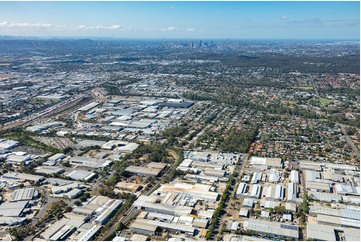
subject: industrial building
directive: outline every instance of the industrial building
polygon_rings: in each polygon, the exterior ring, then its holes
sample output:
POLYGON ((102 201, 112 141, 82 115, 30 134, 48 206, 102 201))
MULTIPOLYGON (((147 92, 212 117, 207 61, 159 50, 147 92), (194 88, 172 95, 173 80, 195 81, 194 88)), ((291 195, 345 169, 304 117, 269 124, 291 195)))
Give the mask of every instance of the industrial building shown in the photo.
POLYGON ((316 171, 320 171, 322 170, 321 165, 321 163, 307 161, 305 160, 301 160, 300 162, 299 160, 299 165, 301 170, 305 170, 308 171, 306 170, 316 171))
POLYGON ((154 212, 146 212, 146 216, 144 218, 150 219, 151 220, 156 219, 163 222, 171 222, 173 221, 175 217, 171 215, 165 214, 154 212))
POLYGON ((254 204, 254 200, 249 198, 246 198, 243 200, 242 207, 246 207, 253 208, 254 204))
POLYGON ((0 217, 21 217, 25 208, 28 206, 28 201, 17 201, 15 202, 6 202, 1 204, 0 207, 0 217))
POLYGON ((46 130, 53 128, 61 127, 65 125, 65 123, 61 122, 52 122, 48 123, 39 124, 31 126, 30 126, 26 128, 26 131, 37 133, 40 133, 46 130))
POLYGON ((297 198, 297 187, 296 183, 290 182, 289 184, 288 182, 287 193, 287 201, 290 202, 296 202, 297 198))
POLYGON ((58 167, 50 166, 39 166, 35 168, 36 173, 52 175, 53 174, 60 174, 64 172, 64 169, 58 167))
POLYGON ((105 141, 97 140, 82 140, 78 142, 78 146, 82 148, 87 147, 92 147, 92 146, 94 147, 98 146, 100 147, 106 143, 105 141))
POLYGON ((268 182, 277 183, 279 181, 280 177, 280 172, 276 169, 272 169, 268 171, 268 182))
POLYGON ((115 188, 117 188, 121 190, 133 192, 137 192, 137 191, 141 190, 142 186, 141 184, 130 183, 126 182, 118 182, 115 186, 115 188))
POLYGON ((309 213, 312 214, 318 215, 319 214, 327 215, 337 217, 346 218, 351 219, 360 220, 360 211, 355 209, 342 208, 340 209, 335 209, 327 207, 317 206, 310 206, 310 210, 309 213))
POLYGON ((25 217, 0 217, 0 225, 5 226, 13 226, 18 225, 24 222, 27 218, 25 217))
POLYGON ((359 187, 357 189, 355 186, 349 185, 340 184, 336 184, 334 187, 335 190, 337 194, 342 195, 353 195, 360 196, 360 192, 359 187))
POLYGON ((309 199, 312 200, 322 201, 329 202, 337 202, 343 199, 342 196, 334 193, 326 193, 313 191, 309 191, 308 193, 309 195, 309 199))
POLYGON ((248 186, 247 184, 242 182, 243 183, 239 183, 236 193, 236 197, 238 198, 239 197, 246 196, 248 192, 248 186))
POLYGON ((290 181, 293 183, 299 184, 299 172, 296 170, 291 170, 290 177, 290 181))
POLYGON ((260 206, 265 208, 268 209, 272 208, 273 209, 275 207, 280 205, 280 202, 267 200, 261 200, 260 202, 260 206))
POLYGON ((130 226, 131 231, 134 231, 132 232, 150 236, 155 235, 158 230, 159 232, 159 228, 157 225, 153 224, 147 223, 148 220, 140 219, 136 219, 130 226))
POLYGON ((163 222, 155 220, 150 220, 137 218, 135 222, 131 224, 130 228, 133 232, 148 235, 154 235, 155 233, 158 229, 162 229, 173 233, 183 233, 189 236, 193 236, 195 232, 195 228, 189 225, 186 225, 177 223, 173 223, 163 222))
POLYGON ((70 231, 71 227, 67 225, 66 224, 71 220, 69 219, 64 218, 62 219, 57 221, 49 226, 45 231, 40 234, 40 238, 44 239, 48 241, 55 241, 65 237, 70 234, 71 230, 70 231))
POLYGON ((123 202, 121 201, 123 200, 111 199, 109 200, 95 211, 95 212, 98 216, 95 220, 94 222, 97 224, 105 224, 109 219, 115 212, 120 206, 123 202))
POLYGON ((20 142, 18 141, 3 139, 0 138, 0 150, 10 150, 20 145, 20 142))
POLYGON ((160 185, 162 186, 156 190, 156 193, 166 194, 169 193, 174 193, 184 195, 188 197, 190 197, 196 200, 200 200, 213 202, 217 201, 220 195, 216 192, 214 192, 210 191, 211 186, 202 184, 192 184, 177 182, 173 183, 160 185))
POLYGON ((53 166, 57 164, 59 162, 65 158, 65 155, 61 153, 58 153, 54 155, 50 157, 49 157, 47 161, 42 164, 44 165, 53 166))
POLYGON ((261 179, 262 175, 260 172, 254 172, 252 176, 251 182, 250 183, 254 184, 258 183, 261 179))
POLYGON ((239 214, 239 216, 244 217, 248 217, 249 211, 249 210, 245 208, 241 208, 239 214))
POLYGON ((6 162, 11 164, 18 165, 24 164, 27 165, 31 163, 32 161, 32 160, 31 156, 27 155, 18 155, 12 154, 8 156, 7 155, 6 162))
POLYGON ((150 162, 152 163, 148 163, 145 167, 137 166, 128 166, 126 169, 127 172, 140 176, 150 177, 151 176, 158 176, 164 169, 164 168, 168 165, 164 163, 150 162))
POLYGON ((205 229, 207 228, 209 224, 209 220, 207 219, 201 218, 197 218, 193 220, 192 225, 193 227, 201 229, 205 229))
POLYGON ((27 201, 31 200, 36 197, 37 197, 39 193, 34 189, 36 188, 22 188, 24 189, 19 189, 15 190, 11 197, 10 201, 12 202, 21 201, 27 201))
POLYGON ((277 186, 276 184, 276 187, 274 199, 279 200, 283 200, 285 195, 284 193, 285 189, 283 185, 278 184, 277 186))
POLYGON ((23 182, 29 181, 32 182, 40 182, 44 180, 45 178, 42 176, 28 174, 15 172, 7 172, 0 177, 3 179, 12 181, 23 182))
POLYGON ((83 170, 74 170, 67 174, 66 176, 72 179, 82 181, 89 181, 95 177, 97 175, 94 173, 89 171, 83 170))
POLYGON ((112 150, 117 147, 124 146, 128 144, 128 142, 116 140, 111 140, 107 142, 101 146, 101 149, 110 150, 112 150))
POLYGON ((283 168, 283 164, 282 159, 278 158, 271 158, 255 157, 251 157, 250 162, 251 165, 256 166, 265 166, 268 168, 283 168))
POLYGON ((274 186, 276 185, 265 186, 263 187, 262 196, 263 198, 264 196, 267 200, 271 199, 272 200, 283 200, 285 196, 285 189, 283 185, 278 184, 278 185, 274 186))
POLYGON ((317 217, 317 222, 320 224, 332 225, 336 226, 345 227, 349 227, 360 228, 360 221, 358 217, 358 219, 354 219, 338 217, 333 216, 329 215, 318 214, 317 217))
POLYGON ((360 241, 360 229, 351 228, 333 227, 335 226, 324 225, 312 223, 308 223, 306 228, 307 240, 331 241, 360 241))
POLYGON ((100 225, 94 225, 93 227, 88 230, 87 230, 80 234, 79 234, 78 238, 79 237, 78 241, 89 241, 93 239, 95 234, 103 227, 100 225))
POLYGON ((125 170, 131 174, 134 174, 138 176, 150 177, 154 176, 158 176, 160 174, 161 170, 159 169, 154 169, 145 167, 137 166, 128 166, 125 170))
POLYGON ((212 176, 220 178, 225 176, 225 171, 223 170, 219 170, 215 169, 205 168, 203 173, 207 176, 212 176))
POLYGON ((311 181, 306 181, 306 185, 305 185, 307 190, 315 191, 320 192, 325 192, 329 193, 331 192, 331 188, 330 184, 326 183, 323 183, 319 181, 315 182, 311 181))
POLYGON ((103 168, 108 166, 113 162, 110 160, 106 160, 93 158, 87 157, 82 157, 76 156, 78 157, 73 157, 69 160, 70 164, 74 165, 78 165, 86 167, 95 168, 103 168))
POLYGON ((193 209, 194 208, 180 205, 174 205, 173 201, 171 204, 165 203, 156 203, 157 199, 157 197, 141 195, 138 198, 133 204, 134 207, 138 209, 150 212, 154 212, 159 213, 166 214, 174 216, 179 216, 191 214, 193 209))
POLYGON ((283 238, 289 238, 298 239, 299 237, 299 228, 298 226, 283 224, 285 223, 272 222, 264 221, 262 220, 250 219, 247 221, 245 221, 243 225, 246 230, 254 231, 254 232, 266 235, 270 235, 277 236, 283 238))
POLYGON ((251 187, 249 196, 252 198, 260 198, 261 194, 261 192, 262 186, 258 184, 253 184, 251 187))

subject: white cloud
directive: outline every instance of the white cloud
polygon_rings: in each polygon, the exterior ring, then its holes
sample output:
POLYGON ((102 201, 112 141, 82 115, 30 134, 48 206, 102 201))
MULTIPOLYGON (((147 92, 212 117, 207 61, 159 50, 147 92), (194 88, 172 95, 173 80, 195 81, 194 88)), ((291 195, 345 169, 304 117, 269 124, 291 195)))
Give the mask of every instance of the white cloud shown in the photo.
POLYGON ((54 27, 54 26, 50 24, 40 23, 12 23, 4 21, 6 22, 0 22, 0 27, 9 28, 49 28, 54 27))
POLYGON ((113 25, 107 28, 112 29, 120 29, 123 27, 119 25, 113 25))
POLYGON ((289 18, 287 17, 289 16, 281 16, 281 19, 285 19, 284 20, 289 18))
POLYGON ((170 32, 178 30, 174 27, 169 27, 167 28, 162 28, 161 31, 169 31, 170 32))
POLYGON ((80 25, 79 24, 78 29, 86 29, 87 26, 85 25, 80 25))
POLYGON ((194 28, 187 28, 186 31, 191 31, 191 32, 196 30, 192 29, 194 28))
POLYGON ((172 10, 176 8, 174 6, 170 6, 171 11, 172 10))
POLYGON ((83 25, 80 25, 79 24, 78 29, 83 30, 113 30, 120 29, 123 27, 120 25, 103 26, 102 25, 90 26, 83 25))

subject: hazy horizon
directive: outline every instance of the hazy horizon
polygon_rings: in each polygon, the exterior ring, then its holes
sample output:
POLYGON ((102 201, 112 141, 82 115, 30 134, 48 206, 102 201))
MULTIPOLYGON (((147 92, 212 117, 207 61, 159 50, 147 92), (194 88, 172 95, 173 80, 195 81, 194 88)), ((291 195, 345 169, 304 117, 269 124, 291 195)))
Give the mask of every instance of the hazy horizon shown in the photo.
POLYGON ((0 34, 10 36, 60 38, 106 38, 129 39, 281 39, 325 39, 360 40, 360 2, 349 2, 0 2, 0 34))

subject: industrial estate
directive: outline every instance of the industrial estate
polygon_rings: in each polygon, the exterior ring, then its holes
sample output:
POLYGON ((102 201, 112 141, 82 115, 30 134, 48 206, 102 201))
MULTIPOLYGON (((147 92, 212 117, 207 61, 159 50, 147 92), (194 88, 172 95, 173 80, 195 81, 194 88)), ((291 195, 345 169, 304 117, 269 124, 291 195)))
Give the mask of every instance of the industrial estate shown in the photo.
POLYGON ((11 241, 264 241, 294 240, 303 241, 360 241, 360 41, 322 40, 188 40, 143 40, 89 39, 37 39, 0 36, 0 240, 11 241))

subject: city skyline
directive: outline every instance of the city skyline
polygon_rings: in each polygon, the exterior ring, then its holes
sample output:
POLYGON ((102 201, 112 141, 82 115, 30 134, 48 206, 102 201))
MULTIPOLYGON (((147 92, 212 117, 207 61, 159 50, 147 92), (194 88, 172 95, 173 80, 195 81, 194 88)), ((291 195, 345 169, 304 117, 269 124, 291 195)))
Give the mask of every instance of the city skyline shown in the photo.
POLYGON ((359 2, 101 2, 0 2, 0 35, 4 36, 73 37, 105 37, 127 39, 181 39, 186 38, 193 39, 197 38, 240 39, 352 39, 359 40, 360 30, 359 2))

